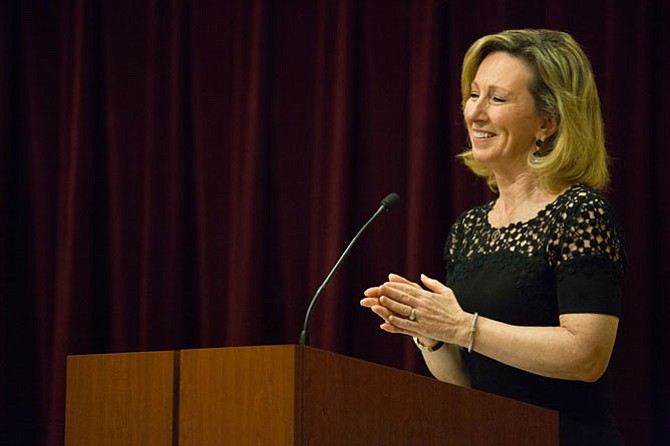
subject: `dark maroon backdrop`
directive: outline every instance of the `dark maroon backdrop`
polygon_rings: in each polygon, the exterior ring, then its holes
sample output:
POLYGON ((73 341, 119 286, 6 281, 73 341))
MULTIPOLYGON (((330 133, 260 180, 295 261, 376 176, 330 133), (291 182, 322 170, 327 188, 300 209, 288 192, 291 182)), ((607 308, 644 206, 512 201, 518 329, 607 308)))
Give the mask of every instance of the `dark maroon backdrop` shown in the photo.
POLYGON ((620 426, 629 444, 663 444, 670 439, 669 333, 670 221, 670 151, 664 139, 670 125, 669 8, 664 0, 617 1, 549 0, 391 1, 162 1, 8 0, 0 4, 0 136, 2 155, 0 162, 0 444, 56 444, 63 441, 65 356, 74 354, 296 342, 308 300, 350 238, 388 192, 397 191, 403 199, 397 209, 374 224, 327 289, 312 321, 312 345, 396 367, 427 373, 410 341, 379 332, 376 319, 357 305, 363 289, 394 271, 416 278, 422 272, 443 279, 441 251, 450 224, 460 212, 491 197, 487 190, 454 159, 464 140, 459 109, 459 65, 465 49, 478 36, 505 28, 546 27, 570 31, 591 56, 601 92, 609 148, 614 158, 611 198, 626 231, 629 265, 619 337, 611 365, 620 426))

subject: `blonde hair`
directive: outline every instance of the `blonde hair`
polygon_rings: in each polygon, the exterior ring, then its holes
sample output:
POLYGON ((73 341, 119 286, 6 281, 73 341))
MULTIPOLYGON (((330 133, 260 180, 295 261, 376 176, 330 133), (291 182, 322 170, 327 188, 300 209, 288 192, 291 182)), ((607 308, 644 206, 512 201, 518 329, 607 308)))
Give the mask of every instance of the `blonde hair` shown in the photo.
MULTIPOLYGON (((470 97, 472 82, 481 63, 486 56, 495 52, 505 52, 526 62, 535 74, 528 87, 535 101, 535 111, 539 116, 556 118, 559 130, 543 144, 543 150, 548 147, 549 152, 540 157, 529 155, 528 167, 537 177, 541 186, 552 192, 557 192, 570 185, 580 183, 586 184, 597 190, 604 190, 609 182, 609 162, 604 141, 604 128, 598 93, 591 65, 587 57, 577 42, 568 33, 541 29, 507 30, 496 34, 484 36, 473 43, 464 57, 461 77, 462 107, 470 97)), ((473 157, 472 150, 468 149, 459 155, 465 163, 475 174, 485 178, 494 191, 497 187, 493 172, 473 157)))

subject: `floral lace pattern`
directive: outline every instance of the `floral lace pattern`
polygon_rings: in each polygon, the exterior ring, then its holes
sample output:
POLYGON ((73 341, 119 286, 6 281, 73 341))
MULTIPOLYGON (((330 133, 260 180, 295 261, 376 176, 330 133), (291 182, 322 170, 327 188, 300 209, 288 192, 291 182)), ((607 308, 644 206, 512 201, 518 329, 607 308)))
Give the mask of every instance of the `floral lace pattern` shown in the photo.
POLYGON ((575 185, 549 204, 530 220, 511 224, 505 227, 497 228, 491 226, 487 217, 495 201, 472 209, 461 216, 453 226, 445 247, 445 254, 448 284, 472 280, 471 275, 487 269, 501 276, 512 277, 518 290, 546 310, 556 304, 547 299, 556 295, 556 286, 568 276, 574 276, 577 272, 588 275, 595 273, 607 275, 612 283, 619 284, 623 275, 623 248, 620 233, 609 204, 599 193, 584 185, 575 185))
POLYGON ((462 216, 455 226, 445 248, 446 260, 460 256, 468 258, 503 251, 527 256, 546 255, 551 266, 558 266, 562 263, 580 256, 603 256, 620 263, 622 259, 621 241, 609 205, 598 193, 583 185, 576 185, 567 191, 539 212, 537 216, 525 222, 513 223, 506 227, 494 228, 489 224, 488 215, 495 202, 474 208, 462 216))

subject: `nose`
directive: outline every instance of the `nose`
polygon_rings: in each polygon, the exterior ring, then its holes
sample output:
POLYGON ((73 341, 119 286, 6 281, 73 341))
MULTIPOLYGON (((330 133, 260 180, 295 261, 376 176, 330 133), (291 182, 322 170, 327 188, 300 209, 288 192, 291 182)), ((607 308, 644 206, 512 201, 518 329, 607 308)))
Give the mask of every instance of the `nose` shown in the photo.
POLYGON ((487 101, 481 96, 477 98, 471 98, 466 102, 464 110, 464 116, 467 122, 481 121, 486 119, 486 107, 487 101))

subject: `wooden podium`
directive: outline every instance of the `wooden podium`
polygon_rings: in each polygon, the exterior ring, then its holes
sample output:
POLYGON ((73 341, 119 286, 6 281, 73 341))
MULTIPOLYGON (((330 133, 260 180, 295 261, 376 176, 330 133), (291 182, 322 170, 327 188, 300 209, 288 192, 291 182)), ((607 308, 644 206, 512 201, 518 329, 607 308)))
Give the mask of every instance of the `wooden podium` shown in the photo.
POLYGON ((92 445, 155 446, 265 445, 558 445, 558 416, 556 412, 489 394, 443 383, 427 377, 308 347, 286 345, 117 354, 72 356, 67 357, 65 446, 92 445))

